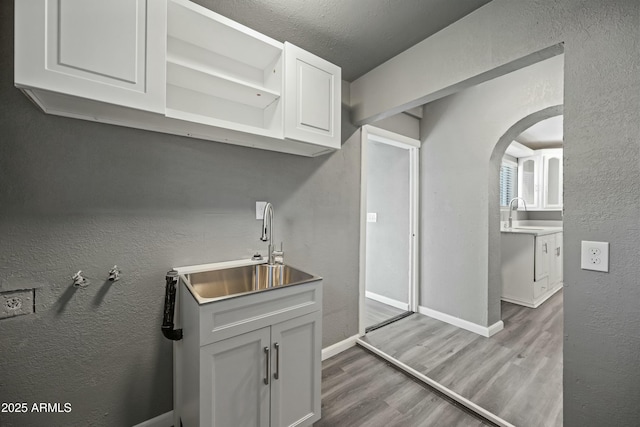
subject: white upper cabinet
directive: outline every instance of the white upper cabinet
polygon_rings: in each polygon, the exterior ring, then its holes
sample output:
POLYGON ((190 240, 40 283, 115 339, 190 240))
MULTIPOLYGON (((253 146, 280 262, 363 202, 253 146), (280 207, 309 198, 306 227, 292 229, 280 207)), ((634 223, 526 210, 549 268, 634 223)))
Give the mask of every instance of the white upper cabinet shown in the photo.
POLYGON ((285 45, 285 74, 286 78, 285 133, 286 138, 313 143, 336 149, 340 148, 341 88, 341 68, 300 48, 288 42, 285 45))
MULTIPOLYGON (((164 80, 166 3, 160 0, 60 0, 56 1, 36 0, 15 1, 15 85, 27 90, 35 88, 153 112, 164 113, 165 103, 165 89, 164 80)), ((46 112, 47 108, 36 94, 28 93, 46 112)))
MULTIPOLYGON (((523 198, 526 202, 526 208, 529 210, 562 210, 563 204, 563 169, 562 165, 563 153, 563 149, 544 149, 540 150, 536 150, 533 156, 525 157, 518 159, 518 196, 523 198)), ((523 210, 523 205, 518 209, 523 210)))
POLYGON ((21 0, 15 2, 15 84, 46 113, 138 128, 227 143, 306 156, 316 156, 339 149, 341 145, 341 72, 340 68, 288 43, 281 43, 188 0, 21 0))
MULTIPOLYGON (((540 187, 539 183, 541 172, 541 165, 539 156, 531 156, 518 159, 518 196, 524 199, 526 204, 526 209, 531 210, 537 210, 540 206, 539 199, 540 187)), ((523 210, 525 207, 519 205, 519 209, 523 210)))
POLYGON ((562 163, 563 159, 562 149, 550 149, 548 150, 542 150, 543 166, 544 173, 543 180, 544 188, 543 186, 542 205, 543 209, 562 209, 563 203, 563 167, 562 163))

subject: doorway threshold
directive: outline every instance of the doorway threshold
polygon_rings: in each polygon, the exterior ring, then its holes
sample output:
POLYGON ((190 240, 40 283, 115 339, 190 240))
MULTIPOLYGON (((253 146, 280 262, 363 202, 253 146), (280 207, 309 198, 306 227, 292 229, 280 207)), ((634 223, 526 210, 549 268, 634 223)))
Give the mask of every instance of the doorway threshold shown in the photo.
POLYGON ((406 311, 408 312, 401 313, 391 318, 379 323, 365 328, 365 333, 367 333, 381 328, 402 319, 411 315, 415 313, 411 311, 406 311))
POLYGON ((418 371, 360 338, 355 341, 357 345, 367 350, 373 354, 388 362, 402 372, 452 401, 452 403, 459 405, 491 425, 501 427, 515 427, 514 425, 471 401, 418 371))

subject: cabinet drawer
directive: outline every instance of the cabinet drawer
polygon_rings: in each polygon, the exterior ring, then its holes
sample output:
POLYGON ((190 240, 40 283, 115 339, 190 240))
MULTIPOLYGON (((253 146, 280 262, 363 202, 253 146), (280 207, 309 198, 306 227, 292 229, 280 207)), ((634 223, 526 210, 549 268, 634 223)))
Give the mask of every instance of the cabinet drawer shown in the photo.
POLYGON ((549 287, 548 286, 548 277, 547 277, 535 282, 533 288, 534 300, 538 298, 546 293, 549 287))
POLYGON ((200 346, 204 345, 261 328, 261 327, 320 310, 322 306, 322 279, 314 282, 282 288, 203 305, 200 310, 200 346))

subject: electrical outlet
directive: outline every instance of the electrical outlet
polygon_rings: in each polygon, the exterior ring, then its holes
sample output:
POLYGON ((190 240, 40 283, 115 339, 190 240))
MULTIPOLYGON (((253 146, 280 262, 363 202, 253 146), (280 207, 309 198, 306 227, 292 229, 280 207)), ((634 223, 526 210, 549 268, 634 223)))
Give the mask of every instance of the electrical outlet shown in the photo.
POLYGON ((585 270, 589 270, 607 272, 609 271, 609 242, 582 241, 581 248, 581 268, 585 270))
POLYGON ((368 212, 367 215, 367 222, 374 223, 378 222, 377 221, 377 213, 368 212))
POLYGON ((33 301, 34 291, 30 289, 31 290, 24 290, 4 292, 0 293, 0 319, 22 315, 34 313, 33 301))
POLYGON ((267 203, 266 201, 256 201, 256 219, 258 220, 262 220, 264 215, 264 209, 267 203))

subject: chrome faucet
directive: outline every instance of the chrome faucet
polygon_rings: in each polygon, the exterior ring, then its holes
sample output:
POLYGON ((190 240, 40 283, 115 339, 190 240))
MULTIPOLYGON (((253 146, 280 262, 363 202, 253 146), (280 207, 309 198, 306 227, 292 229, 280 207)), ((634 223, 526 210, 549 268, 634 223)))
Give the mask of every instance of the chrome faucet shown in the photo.
POLYGON ((268 264, 271 265, 284 263, 284 255, 282 247, 282 243, 279 251, 275 250, 275 246, 273 243, 273 219, 274 211, 271 203, 267 203, 265 206, 263 215, 262 234, 260 241, 269 242, 268 249, 268 264))
POLYGON ((511 229, 512 227, 512 218, 513 208, 512 206, 514 201, 521 200, 523 200, 522 201, 524 205, 525 211, 527 211, 526 202, 523 198, 519 197, 514 197, 516 198, 511 199, 509 203, 509 209, 508 228, 511 229))

